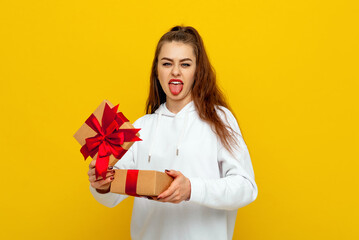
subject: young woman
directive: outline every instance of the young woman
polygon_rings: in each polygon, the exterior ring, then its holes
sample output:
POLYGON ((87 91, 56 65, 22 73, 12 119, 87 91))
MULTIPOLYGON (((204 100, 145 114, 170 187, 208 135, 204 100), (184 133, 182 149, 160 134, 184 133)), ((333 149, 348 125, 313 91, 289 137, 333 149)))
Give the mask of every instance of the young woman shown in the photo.
MULTIPOLYGON (((216 83, 216 77, 206 53, 202 39, 193 27, 176 26, 162 36, 158 43, 153 62, 150 80, 150 89, 147 105, 147 114, 134 123, 135 128, 141 128, 141 137, 143 141, 136 142, 115 166, 115 168, 164 171, 175 179, 168 189, 152 200, 135 197, 131 225, 131 235, 133 239, 204 239, 209 240, 232 239, 237 210, 255 200, 258 193, 249 153, 237 123, 216 83)), ((113 178, 113 170, 109 169, 106 180, 95 180, 95 160, 90 163, 89 171, 90 191, 98 202, 109 207, 114 207, 128 196, 108 192, 113 178)))

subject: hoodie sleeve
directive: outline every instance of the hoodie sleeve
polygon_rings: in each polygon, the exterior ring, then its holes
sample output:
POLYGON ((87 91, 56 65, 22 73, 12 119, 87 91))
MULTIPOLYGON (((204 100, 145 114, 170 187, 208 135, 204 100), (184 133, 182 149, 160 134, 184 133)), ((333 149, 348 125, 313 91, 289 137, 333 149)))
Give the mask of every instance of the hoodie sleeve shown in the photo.
POLYGON ((217 158, 220 174, 220 179, 189 178, 191 185, 191 195, 189 201, 197 203, 211 208, 229 210, 234 210, 247 205, 256 199, 258 192, 257 186, 254 179, 254 173, 248 149, 243 139, 237 122, 231 112, 227 108, 223 108, 225 115, 220 114, 221 118, 237 133, 237 140, 239 144, 239 148, 234 148, 234 152, 233 156, 220 142, 218 145, 217 158))
MULTIPOLYGON (((90 184, 90 191, 94 198, 100 203, 110 208, 114 207, 118 204, 123 200, 129 196, 110 192, 105 194, 99 193, 90 184)), ((134 169, 136 168, 135 161, 135 154, 137 150, 137 142, 135 142, 131 147, 119 161, 114 165, 114 169, 134 169)), ((139 127, 135 125, 137 125, 137 121, 132 125, 136 128, 139 127)))

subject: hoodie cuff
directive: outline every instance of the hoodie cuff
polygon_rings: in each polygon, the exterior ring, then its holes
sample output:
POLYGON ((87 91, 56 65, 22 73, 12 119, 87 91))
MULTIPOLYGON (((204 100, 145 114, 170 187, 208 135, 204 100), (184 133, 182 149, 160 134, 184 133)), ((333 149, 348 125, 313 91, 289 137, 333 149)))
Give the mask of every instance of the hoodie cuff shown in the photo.
POLYGON ((99 199, 108 198, 112 195, 115 196, 115 194, 110 192, 106 193, 103 193, 103 194, 96 191, 97 190, 90 185, 90 191, 95 198, 99 199))
POLYGON ((187 201, 191 202, 198 203, 200 204, 203 203, 204 195, 204 185, 205 185, 202 179, 198 178, 187 178, 190 180, 191 186, 191 192, 190 199, 187 201))

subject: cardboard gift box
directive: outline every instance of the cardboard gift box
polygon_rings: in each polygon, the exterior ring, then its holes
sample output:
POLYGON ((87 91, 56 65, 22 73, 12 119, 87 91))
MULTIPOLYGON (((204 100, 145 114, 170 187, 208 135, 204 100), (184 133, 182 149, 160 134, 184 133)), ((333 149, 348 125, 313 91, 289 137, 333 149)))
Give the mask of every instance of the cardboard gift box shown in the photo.
POLYGON ((157 196, 168 188, 174 179, 166 174, 167 173, 151 170, 145 170, 123 169, 116 169, 115 172, 114 179, 111 184, 110 192, 115 193, 124 194, 134 196, 157 196))
POLYGON ((112 103, 105 99, 96 109, 74 135, 74 137, 80 144, 82 146, 81 151, 85 159, 89 156, 96 160, 96 172, 97 176, 100 175, 106 178, 107 166, 114 166, 117 162, 127 151, 131 147, 135 141, 140 141, 139 135, 138 131, 141 129, 135 129, 125 116, 118 110, 118 105, 114 107, 112 103))

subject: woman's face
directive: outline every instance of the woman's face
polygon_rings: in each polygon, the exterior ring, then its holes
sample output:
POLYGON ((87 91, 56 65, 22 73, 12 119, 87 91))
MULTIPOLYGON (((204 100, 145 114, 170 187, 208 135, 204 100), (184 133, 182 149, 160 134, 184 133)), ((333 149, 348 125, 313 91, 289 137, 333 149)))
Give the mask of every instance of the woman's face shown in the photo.
POLYGON ((176 103, 182 103, 181 105, 185 104, 191 101, 191 91, 194 80, 195 73, 196 67, 196 60, 193 49, 191 45, 180 42, 173 41, 171 42, 167 42, 163 44, 158 57, 157 74, 161 86, 167 97, 167 102, 176 103))

